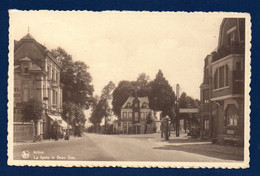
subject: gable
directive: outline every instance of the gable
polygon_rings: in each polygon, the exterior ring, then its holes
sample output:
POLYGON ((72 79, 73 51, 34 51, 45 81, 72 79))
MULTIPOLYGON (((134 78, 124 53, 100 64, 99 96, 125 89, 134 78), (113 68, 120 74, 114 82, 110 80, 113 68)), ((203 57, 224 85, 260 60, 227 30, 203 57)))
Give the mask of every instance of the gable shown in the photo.
MULTIPOLYGON (((122 107, 123 109, 128 108, 132 108, 133 103, 136 99, 135 97, 129 97, 123 105, 122 107), (132 107, 127 106, 129 105, 132 107)), ((148 97, 137 97, 138 102, 139 100, 139 104, 142 109, 142 107, 145 102, 146 106, 145 108, 149 108, 149 102, 148 97)))
MULTIPOLYGON (((228 44, 228 39, 227 34, 229 30, 233 28, 237 28, 237 18, 225 18, 222 23, 220 27, 219 37, 218 48, 220 48, 222 46, 227 46, 228 44)), ((236 35, 237 37, 238 33, 238 29, 235 29, 236 35)))

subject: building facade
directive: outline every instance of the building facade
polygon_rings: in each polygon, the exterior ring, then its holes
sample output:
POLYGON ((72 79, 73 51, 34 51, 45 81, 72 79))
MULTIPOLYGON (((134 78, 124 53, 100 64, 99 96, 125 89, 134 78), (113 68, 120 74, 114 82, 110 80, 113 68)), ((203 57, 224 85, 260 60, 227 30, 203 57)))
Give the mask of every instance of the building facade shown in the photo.
POLYGON ((45 139, 50 138, 52 133, 53 128, 52 124, 56 121, 58 121, 60 125, 58 126, 66 128, 66 122, 63 121, 61 117, 62 107, 62 86, 60 79, 61 66, 58 60, 55 59, 47 49, 47 48, 39 43, 28 33, 27 35, 23 37, 20 41, 15 41, 14 54, 14 141, 29 140, 33 139, 35 134, 34 131, 35 131, 34 126, 31 122, 27 122, 22 119, 22 103, 26 102, 30 99, 35 99, 43 103, 45 110, 42 115, 42 120, 39 121, 37 125, 37 135, 38 135, 45 139))
POLYGON ((156 132, 156 128, 153 111, 149 108, 149 102, 148 97, 129 97, 123 105, 121 109, 121 115, 119 119, 113 123, 113 129, 115 133, 130 134, 142 134, 147 133, 156 132), (147 125, 147 117, 150 116, 152 124, 147 125))
POLYGON ((244 92, 245 50, 245 19, 241 18, 226 18, 221 22, 217 49, 205 58, 204 63, 204 75, 203 82, 200 87, 201 111, 200 113, 201 117, 201 134, 202 138, 211 139, 222 144, 227 142, 236 143, 243 145, 244 139, 244 92))

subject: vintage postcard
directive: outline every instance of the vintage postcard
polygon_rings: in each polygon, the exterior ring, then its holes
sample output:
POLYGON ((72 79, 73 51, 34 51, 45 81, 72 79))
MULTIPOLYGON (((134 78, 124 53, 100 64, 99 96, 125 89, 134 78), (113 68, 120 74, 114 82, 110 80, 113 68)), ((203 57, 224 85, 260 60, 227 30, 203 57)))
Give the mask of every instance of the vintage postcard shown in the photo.
POLYGON ((251 69, 250 65, 251 31, 250 14, 245 13, 213 12, 209 13, 199 12, 190 13, 182 12, 155 12, 105 11, 101 12, 81 11, 50 11, 46 10, 34 11, 9 10, 10 23, 9 34, 8 124, 8 165, 23 166, 102 167, 116 167, 203 168, 249 168, 250 112, 250 83, 251 69))

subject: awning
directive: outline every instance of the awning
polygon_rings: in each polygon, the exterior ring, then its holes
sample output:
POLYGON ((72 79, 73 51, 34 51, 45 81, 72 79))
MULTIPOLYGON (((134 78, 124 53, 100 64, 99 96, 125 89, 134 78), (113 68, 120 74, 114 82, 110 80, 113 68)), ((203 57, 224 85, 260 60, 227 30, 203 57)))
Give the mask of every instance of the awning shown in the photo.
MULTIPOLYGON (((58 123, 63 129, 67 129, 67 122, 62 119, 61 116, 55 115, 48 115, 52 120, 57 121, 58 121, 58 123)), ((72 129, 71 125, 69 125, 69 128, 72 129)))

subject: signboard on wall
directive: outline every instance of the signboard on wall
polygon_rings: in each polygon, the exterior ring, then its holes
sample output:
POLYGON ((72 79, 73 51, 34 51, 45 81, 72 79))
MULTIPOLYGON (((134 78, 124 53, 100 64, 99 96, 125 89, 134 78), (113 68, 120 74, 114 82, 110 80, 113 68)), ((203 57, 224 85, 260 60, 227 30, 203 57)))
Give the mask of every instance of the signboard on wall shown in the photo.
POLYGON ((199 113, 199 109, 197 108, 188 108, 186 109, 179 109, 179 112, 182 113, 199 113))

